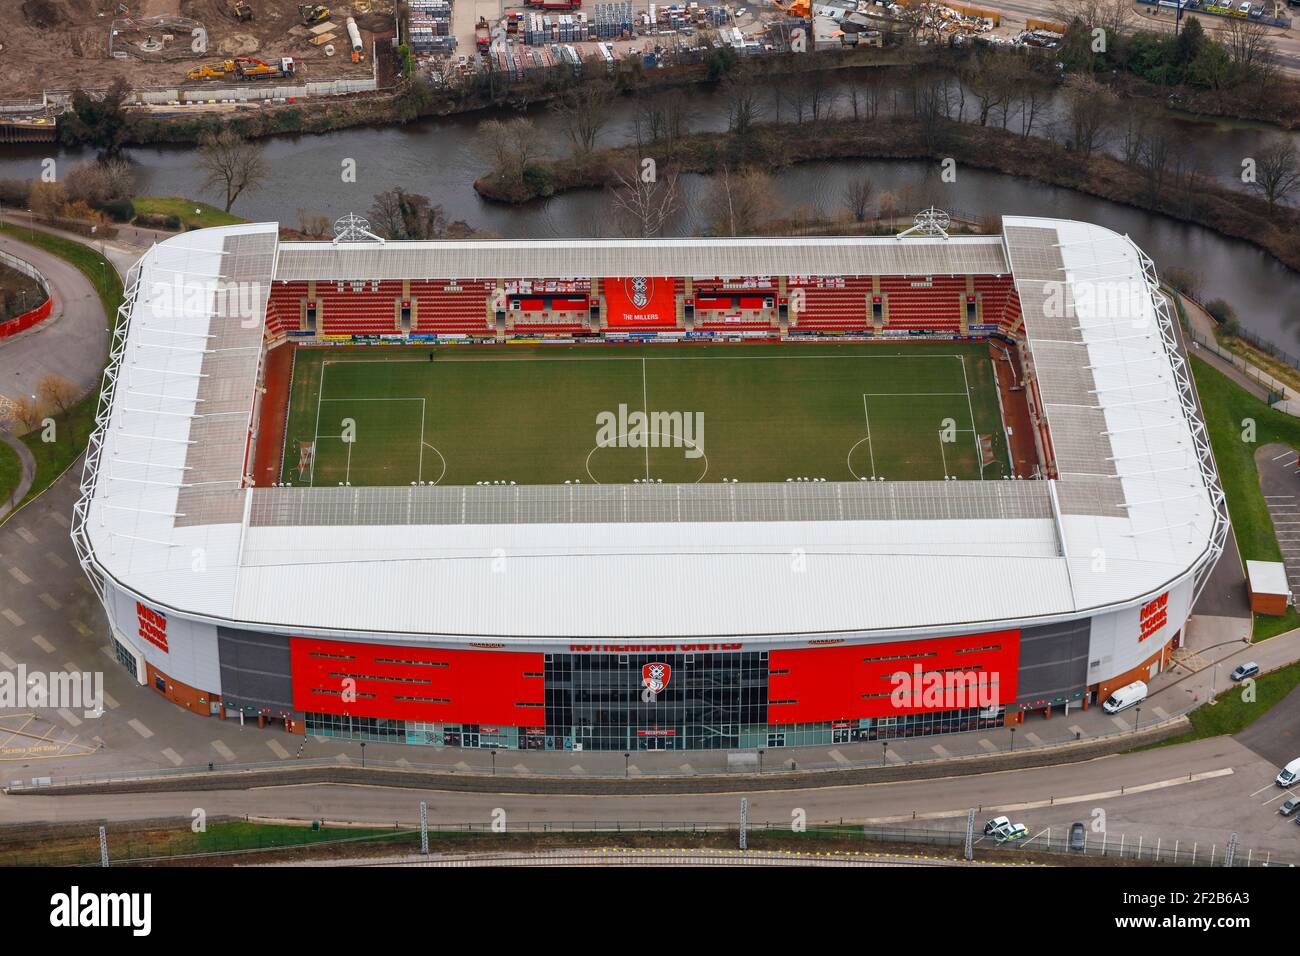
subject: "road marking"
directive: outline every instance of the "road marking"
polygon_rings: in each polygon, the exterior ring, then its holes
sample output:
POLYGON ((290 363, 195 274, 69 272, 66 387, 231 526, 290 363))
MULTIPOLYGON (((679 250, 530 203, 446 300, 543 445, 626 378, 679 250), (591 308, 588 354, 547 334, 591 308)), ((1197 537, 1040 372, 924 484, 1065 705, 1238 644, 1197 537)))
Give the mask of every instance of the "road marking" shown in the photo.
POLYGON ((945 758, 951 756, 951 753, 941 745, 936 744, 931 746, 931 750, 940 757, 945 758))
POLYGON ((988 752, 997 752, 998 748, 989 740, 986 738, 978 740, 978 743, 982 748, 988 752))
POLYGON ((1163 708, 1157 705, 1153 705, 1152 709, 1156 716, 1162 720, 1169 719, 1169 714, 1163 708))
POLYGON ((73 727, 81 726, 82 720, 76 717, 71 711, 66 708, 60 708, 55 712, 73 727))
POLYGON ((133 729, 143 738, 147 739, 154 736, 153 732, 146 727, 139 719, 134 718, 128 721, 128 725, 133 729))
POLYGON ((529 768, 521 762, 511 767, 515 772, 521 775, 526 775, 531 772, 529 768))
MULTIPOLYGON (((1223 768, 1135 786, 1127 786, 1122 790, 1117 790, 1063 797, 1057 796, 1044 800, 984 807, 984 813, 991 815, 999 813, 1007 814, 1028 810, 1079 803, 1090 803, 1164 789, 1217 778, 1235 774, 1233 768, 1223 768)), ((867 824, 881 824, 920 820, 936 820, 957 817, 965 818, 969 809, 960 809, 872 818, 852 822, 867 824)))
POLYGON ((29 585, 32 579, 26 575, 23 571, 15 566, 10 566, 8 569, 9 574, 23 586, 29 585))
POLYGON ((280 759, 287 759, 291 755, 276 739, 272 738, 265 741, 268 748, 280 759))
POLYGON ((1121 730, 1127 731, 1131 729, 1129 725, 1121 718, 1116 715, 1111 717, 1111 720, 1114 725, 1121 730))
POLYGON ((46 653, 53 653, 55 648, 43 635, 38 634, 32 637, 32 642, 39 648, 46 653))
POLYGON ((212 748, 224 759, 229 760, 233 760, 235 756, 234 752, 221 740, 215 740, 211 742, 212 748))
POLYGON ((851 761, 841 752, 835 748, 831 748, 827 752, 830 757, 838 764, 842 766, 851 766, 851 761))
POLYGON ((182 757, 173 749, 169 747, 162 750, 161 752, 164 757, 171 762, 174 766, 178 766, 182 765, 183 761, 182 757))
POLYGON ((690 763, 684 763, 680 765, 678 769, 685 773, 692 773, 694 768, 690 763))
POLYGON ((18 664, 14 659, 4 652, 0 652, 0 662, 6 669, 13 670, 17 668, 18 664))
POLYGON ((25 624, 24 619, 11 609, 7 608, 0 612, 0 616, 5 617, 14 627, 21 627, 25 624))
POLYGON ((45 557, 58 568, 65 569, 68 567, 68 563, 65 561, 58 555, 52 552, 46 552, 45 557))
POLYGON ((62 603, 46 592, 42 592, 37 597, 49 608, 56 611, 62 608, 62 603))
POLYGON ((474 769, 466 762, 463 760, 454 765, 457 770, 464 772, 469 772, 474 769))
POLYGON ((26 543, 30 545, 37 543, 37 538, 25 527, 20 526, 15 529, 19 537, 26 543))
POLYGON ((1272 461, 1278 461, 1290 457, 1294 457, 1296 453, 1295 452, 1287 451, 1273 458, 1272 461))
POLYGON ((578 764, 574 764, 569 767, 570 772, 577 774, 581 774, 585 772, 583 767, 578 764))
POLYGON ((104 703, 109 709, 116 709, 120 706, 119 702, 105 691, 102 695, 104 703))
POLYGON ((894 750, 886 751, 888 760, 894 763, 899 763, 903 762, 903 758, 894 750))
POLYGON ((1077 737, 1081 739, 1088 736, 1088 734, 1078 724, 1067 727, 1071 732, 1075 733, 1077 737))

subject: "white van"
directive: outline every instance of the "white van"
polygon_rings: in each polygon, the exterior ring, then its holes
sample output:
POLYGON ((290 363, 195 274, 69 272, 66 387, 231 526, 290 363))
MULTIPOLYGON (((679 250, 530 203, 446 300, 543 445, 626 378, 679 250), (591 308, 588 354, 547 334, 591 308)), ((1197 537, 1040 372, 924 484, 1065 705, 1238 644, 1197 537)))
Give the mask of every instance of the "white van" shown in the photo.
POLYGON ((1115 691, 1103 704, 1104 711, 1109 714, 1115 714, 1143 701, 1147 696, 1147 685, 1142 681, 1135 681, 1115 691))
POLYGON ((1284 788, 1288 788, 1300 781, 1300 758, 1296 758, 1285 765, 1279 773, 1275 780, 1276 785, 1284 788))

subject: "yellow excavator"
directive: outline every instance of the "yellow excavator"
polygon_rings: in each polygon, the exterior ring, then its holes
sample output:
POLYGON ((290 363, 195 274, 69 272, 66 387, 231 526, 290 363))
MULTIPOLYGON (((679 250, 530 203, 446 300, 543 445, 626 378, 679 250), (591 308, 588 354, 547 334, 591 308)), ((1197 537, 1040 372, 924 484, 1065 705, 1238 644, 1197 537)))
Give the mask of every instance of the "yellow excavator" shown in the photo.
POLYGON ((228 11, 229 15, 238 22, 248 22, 254 20, 254 15, 253 10, 250 4, 244 0, 236 0, 229 4, 228 11))
POLYGON ((326 5, 319 3, 303 3, 299 5, 299 12, 304 24, 310 26, 317 24, 329 19, 330 15, 330 9, 326 5))

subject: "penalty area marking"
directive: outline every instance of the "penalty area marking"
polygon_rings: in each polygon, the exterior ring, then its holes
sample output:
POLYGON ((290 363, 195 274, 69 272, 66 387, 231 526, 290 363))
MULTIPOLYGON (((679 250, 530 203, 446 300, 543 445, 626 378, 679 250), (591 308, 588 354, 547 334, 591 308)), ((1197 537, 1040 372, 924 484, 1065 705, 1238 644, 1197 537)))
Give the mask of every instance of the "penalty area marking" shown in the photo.
MULTIPOLYGON (((424 441, 424 428, 426 404, 427 400, 422 397, 382 397, 366 398, 362 397, 330 398, 318 397, 317 432, 313 439, 312 473, 308 484, 314 487, 314 470, 316 461, 319 457, 319 450, 314 443, 322 437, 331 438, 343 436, 319 436, 319 418, 321 405, 326 402, 419 402, 421 406, 421 424, 418 449, 417 482, 422 480, 423 452, 424 447, 428 447, 436 453, 442 461, 443 468, 438 481, 445 477, 447 466, 445 458, 436 447, 424 441)), ((355 439, 351 442, 346 442, 348 449, 345 482, 350 482, 350 470, 351 446, 355 443, 355 439)))

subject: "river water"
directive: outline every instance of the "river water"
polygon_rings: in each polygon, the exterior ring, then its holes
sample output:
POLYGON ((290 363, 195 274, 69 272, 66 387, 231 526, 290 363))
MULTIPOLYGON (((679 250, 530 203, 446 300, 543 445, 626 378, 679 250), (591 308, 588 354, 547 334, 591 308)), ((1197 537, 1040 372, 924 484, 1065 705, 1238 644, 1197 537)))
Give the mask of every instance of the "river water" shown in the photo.
MULTIPOLYGON (((1209 230, 1070 191, 1007 175, 958 168, 955 183, 939 182, 934 162, 838 161, 800 165, 773 175, 781 213, 801 208, 826 214, 843 212, 845 187, 851 178, 867 175, 879 193, 892 192, 907 212, 932 202, 951 211, 973 216, 1012 214, 1088 220, 1130 235, 1154 260, 1161 271, 1178 265, 1198 275, 1203 298, 1221 297, 1230 302, 1247 328, 1293 353, 1300 354, 1300 276, 1248 243, 1222 237, 1209 230)), ((323 135, 276 138, 265 143, 273 174, 262 190, 240 198, 233 211, 247 217, 296 224, 300 213, 337 217, 351 211, 364 214, 375 193, 397 185, 428 196, 453 220, 459 219, 497 236, 539 238, 617 235, 605 196, 598 190, 576 191, 523 207, 508 207, 481 201, 471 184, 490 164, 479 151, 478 116, 423 121, 406 127, 350 129, 323 135), (344 182, 342 171, 345 160, 356 161, 356 182, 344 182)), ((1219 124, 1182 117, 1165 121, 1186 143, 1188 153, 1220 181, 1239 186, 1241 157, 1253 155, 1263 140, 1280 134, 1243 124, 1219 124)), ((189 147, 163 147, 131 149, 130 156, 138 165, 138 193, 216 199, 205 193, 189 147)), ((686 93, 691 131, 726 129, 728 99, 718 90, 698 89, 686 93)), ((28 178, 38 173, 40 160, 51 152, 35 147, 0 147, 0 178, 28 178)), ((696 234, 704 227, 697 214, 709 177, 685 176, 681 182, 686 211, 670 229, 676 235, 696 234)), ((621 99, 600 138, 603 145, 634 141, 635 101, 621 99)), ((531 111, 539 141, 551 155, 564 155, 568 148, 556 117, 540 109, 531 111)), ((842 81, 836 84, 835 112, 844 116, 849 110, 842 81)), ((1045 132, 1056 120, 1060 104, 1049 103, 1041 123, 1045 132)), ((65 166, 87 157, 66 149, 52 154, 65 166)), ((892 92, 885 92, 880 122, 894 103, 892 92)), ((1118 133, 1105 148, 1119 150, 1118 133)), ((766 119, 775 118, 775 108, 768 104, 766 119)), ((792 118, 788 102, 781 118, 792 118)))

